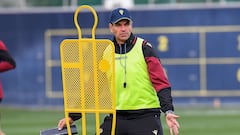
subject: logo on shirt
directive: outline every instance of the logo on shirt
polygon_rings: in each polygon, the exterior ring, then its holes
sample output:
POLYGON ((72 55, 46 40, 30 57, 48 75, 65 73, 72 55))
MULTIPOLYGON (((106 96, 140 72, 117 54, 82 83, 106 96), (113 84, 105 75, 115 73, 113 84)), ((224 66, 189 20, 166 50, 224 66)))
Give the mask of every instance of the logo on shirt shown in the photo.
POLYGON ((103 129, 101 127, 100 130, 100 134, 103 133, 103 129))
POLYGON ((151 132, 155 135, 159 134, 158 133, 158 130, 154 130, 151 132))

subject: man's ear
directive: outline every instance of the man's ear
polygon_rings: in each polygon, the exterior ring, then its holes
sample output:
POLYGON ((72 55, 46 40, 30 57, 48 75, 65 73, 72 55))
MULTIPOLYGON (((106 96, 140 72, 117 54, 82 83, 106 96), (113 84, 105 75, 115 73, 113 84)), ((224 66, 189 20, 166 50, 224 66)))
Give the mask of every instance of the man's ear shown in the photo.
POLYGON ((113 32, 112 28, 113 26, 110 22, 109 24, 109 29, 112 34, 113 32))

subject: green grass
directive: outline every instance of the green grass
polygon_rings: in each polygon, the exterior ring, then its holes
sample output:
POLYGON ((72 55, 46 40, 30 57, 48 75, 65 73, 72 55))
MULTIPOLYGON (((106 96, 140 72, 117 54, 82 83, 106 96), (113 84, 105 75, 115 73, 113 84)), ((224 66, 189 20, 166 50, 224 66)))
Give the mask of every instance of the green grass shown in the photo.
POLYGON ((14 108, 1 107, 1 126, 3 131, 8 135, 38 135, 40 134, 40 130, 45 129, 51 127, 55 127, 57 124, 59 119, 63 117, 63 113, 62 110, 37 110, 22 108, 18 108, 14 109, 14 108))
POLYGON ((181 117, 179 120, 181 127, 180 131, 181 135, 239 135, 240 130, 239 128, 240 120, 239 122, 240 116, 240 108, 236 109, 226 107, 224 108, 217 109, 211 108, 202 108, 190 110, 192 109, 179 109, 179 114, 181 117))
MULTIPOLYGON (((193 107, 189 108, 183 107, 178 107, 176 113, 180 115, 179 122, 181 126, 180 131, 180 135, 239 135, 240 129, 239 130, 240 120, 240 108, 234 109, 227 107, 223 107, 218 109, 209 107, 193 107)), ((0 112, 1 110, 1 118, 0 120, 3 131, 8 135, 39 135, 40 130, 49 128, 56 127, 59 120, 64 117, 63 109, 37 109, 21 108, 5 107, 1 107, 0 112)), ((90 130, 91 128, 95 128, 94 121, 92 118, 91 120, 86 122, 89 123, 88 135, 94 134, 95 130, 90 130)), ((162 122, 164 129, 165 135, 170 135, 165 123, 165 120, 162 115, 162 122)), ((81 124, 79 120, 76 124, 77 124, 79 130, 81 124)))

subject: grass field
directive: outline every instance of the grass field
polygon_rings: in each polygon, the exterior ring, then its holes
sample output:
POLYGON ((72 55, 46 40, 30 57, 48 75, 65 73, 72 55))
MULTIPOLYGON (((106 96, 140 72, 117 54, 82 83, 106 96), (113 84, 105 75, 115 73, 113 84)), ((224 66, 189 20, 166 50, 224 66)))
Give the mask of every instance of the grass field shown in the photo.
MULTIPOLYGON (((179 120, 181 126, 180 131, 180 135, 240 135, 240 107, 234 109, 230 107, 213 108, 211 107, 192 107, 188 108, 184 107, 178 107, 176 113, 182 117, 179 120)), ((62 109, 36 109, 24 108, 2 107, 1 105, 1 119, 0 119, 3 131, 8 135, 39 135, 40 130, 49 128, 56 127, 59 119, 63 118, 64 114, 62 109)), ((90 122, 86 122, 90 125, 88 132, 89 135, 94 134, 95 131, 90 129, 96 126, 90 122)), ((165 123, 165 119, 162 119, 162 123, 164 128, 165 135, 169 135, 169 133, 165 123)), ((76 123, 78 125, 79 129, 81 124, 80 121, 76 123)))

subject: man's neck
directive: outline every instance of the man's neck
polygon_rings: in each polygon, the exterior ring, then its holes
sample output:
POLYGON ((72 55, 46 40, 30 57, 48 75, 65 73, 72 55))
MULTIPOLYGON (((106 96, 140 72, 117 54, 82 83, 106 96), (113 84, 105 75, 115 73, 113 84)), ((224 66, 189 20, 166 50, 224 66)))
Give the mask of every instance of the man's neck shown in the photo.
POLYGON ((120 46, 124 44, 126 42, 120 41, 117 40, 118 45, 120 46))

